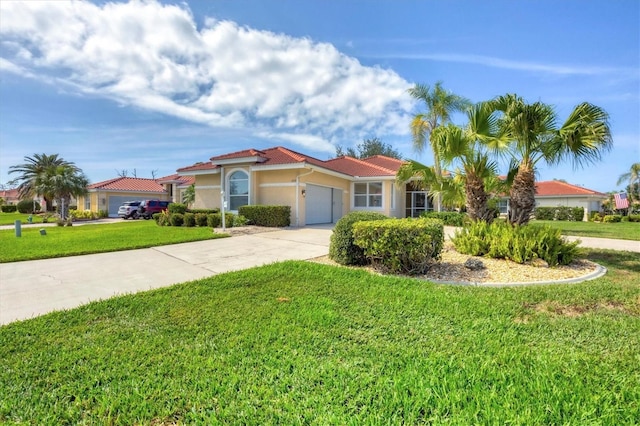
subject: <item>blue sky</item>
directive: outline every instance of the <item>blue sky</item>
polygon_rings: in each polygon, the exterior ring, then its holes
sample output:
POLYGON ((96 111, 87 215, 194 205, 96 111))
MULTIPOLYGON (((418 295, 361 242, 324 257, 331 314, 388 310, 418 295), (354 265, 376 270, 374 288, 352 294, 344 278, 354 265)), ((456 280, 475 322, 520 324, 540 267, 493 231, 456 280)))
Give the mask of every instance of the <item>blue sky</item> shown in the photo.
MULTIPOLYGON (((412 152, 408 121, 420 108, 405 92, 415 83, 433 84, 440 79, 445 88, 476 102, 511 93, 553 105, 562 122, 575 105, 586 100, 605 109, 609 114, 615 146, 600 163, 577 171, 569 166, 539 167, 538 180, 560 179, 603 192, 615 190, 618 176, 640 159, 640 4, 637 0, 497 1, 295 1, 291 0, 225 1, 176 2, 0 2, 0 185, 9 182, 8 168, 35 153, 58 154, 82 168, 92 182, 114 178, 122 169, 140 177, 163 176, 212 156, 252 147, 259 149, 280 145, 326 160, 335 154, 335 145, 354 146, 365 138, 377 137, 401 151, 405 157, 431 164, 431 155, 412 152)), ((456 124, 464 124, 464 117, 455 117, 456 124)))

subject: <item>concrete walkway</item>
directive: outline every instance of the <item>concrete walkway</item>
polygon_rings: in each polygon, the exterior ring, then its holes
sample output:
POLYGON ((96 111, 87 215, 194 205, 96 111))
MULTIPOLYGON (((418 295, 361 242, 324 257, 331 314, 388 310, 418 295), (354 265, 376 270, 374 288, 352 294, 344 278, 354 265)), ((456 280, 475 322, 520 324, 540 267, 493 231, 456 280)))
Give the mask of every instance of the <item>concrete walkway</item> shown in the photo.
MULTIPOLYGON (((92 301, 109 298, 115 295, 133 293, 206 277, 220 273, 244 269, 284 260, 304 260, 328 254, 329 241, 332 231, 330 226, 293 228, 213 240, 156 247, 144 249, 51 259, 0 264, 0 325, 63 309, 69 309, 92 301)), ((595 238, 579 237, 584 247, 631 251, 640 252, 640 242, 595 238)), ((449 239, 456 230, 452 227, 445 227, 445 233, 449 239)))

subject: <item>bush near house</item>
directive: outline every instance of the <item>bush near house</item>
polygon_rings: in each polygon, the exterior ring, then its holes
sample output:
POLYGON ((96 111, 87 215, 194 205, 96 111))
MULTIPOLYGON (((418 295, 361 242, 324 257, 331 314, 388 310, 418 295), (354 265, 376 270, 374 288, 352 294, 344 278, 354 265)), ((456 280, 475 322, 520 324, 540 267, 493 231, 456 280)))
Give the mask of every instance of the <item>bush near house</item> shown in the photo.
POLYGON ((477 222, 456 233, 452 241, 458 252, 475 256, 485 256, 501 259, 508 259, 521 264, 536 259, 543 259, 549 266, 566 265, 570 263, 577 257, 579 241, 569 242, 562 237, 560 229, 554 229, 549 226, 528 225, 520 226, 515 226, 505 223, 493 223, 489 225, 483 222, 477 222))
MULTIPOLYGON (((207 214, 207 226, 214 228, 222 227, 222 214, 220 213, 207 214)), ((235 216, 231 213, 225 212, 225 227, 231 228, 231 227, 235 226, 234 221, 235 223, 235 216)))
POLYGON ((440 219, 446 226, 453 226, 462 227, 468 221, 468 217, 465 213, 453 212, 426 212, 421 215, 421 217, 426 218, 440 219))
POLYGON ((0 211, 2 211, 4 213, 13 213, 17 211, 17 206, 15 205, 3 205, 1 206, 0 207, 0 211))
POLYGON ((605 215, 602 220, 604 224, 605 223, 618 223, 622 221, 622 216, 620 215, 605 215))
POLYGON ((362 248, 366 257, 375 269, 386 273, 416 275, 425 273, 431 265, 440 259, 444 241, 444 228, 442 220, 429 218, 409 219, 394 219, 367 221, 358 222, 353 224, 353 232, 354 244, 362 248))
POLYGON ((187 213, 188 212, 196 214, 203 214, 207 215, 208 214, 219 213, 220 211, 219 209, 215 208, 213 209, 187 209, 187 213))
POLYGON ((290 225, 291 210, 291 206, 263 205, 246 205, 238 208, 239 215, 243 216, 247 219, 248 223, 258 226, 273 227, 285 227, 290 225))
POLYGON ((23 200, 19 201, 16 207, 17 207, 17 211, 24 214, 31 214, 35 211, 39 211, 41 207, 39 203, 31 200, 23 200), (35 210, 34 209, 34 204, 35 206, 35 210))
POLYGON ((167 209, 170 214, 177 213, 182 214, 186 213, 187 209, 187 205, 180 203, 170 203, 167 208, 167 209))
POLYGON ((629 218, 629 222, 640 222, 640 214, 638 215, 633 214, 628 216, 629 218))
POLYGON ((355 211, 347 214, 337 221, 330 239, 329 257, 336 262, 343 265, 364 265, 368 264, 368 260, 365 255, 363 249, 354 243, 353 234, 353 225, 358 222, 364 221, 381 220, 390 219, 383 214, 374 212, 355 211))
POLYGON ((205 213, 195 213, 194 218, 195 216, 195 225, 199 227, 206 227, 207 225, 207 214, 205 213))
POLYGON ((535 209, 535 218, 538 220, 549 220, 572 221, 582 221, 584 216, 584 207, 574 207, 558 206, 556 207, 539 207, 535 209))

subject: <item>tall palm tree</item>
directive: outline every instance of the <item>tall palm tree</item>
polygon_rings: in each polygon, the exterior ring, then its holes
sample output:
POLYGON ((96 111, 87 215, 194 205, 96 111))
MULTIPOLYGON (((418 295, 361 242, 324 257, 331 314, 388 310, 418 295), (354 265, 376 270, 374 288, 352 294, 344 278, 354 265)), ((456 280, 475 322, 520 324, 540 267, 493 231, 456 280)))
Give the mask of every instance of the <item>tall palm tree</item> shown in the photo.
POLYGON ((87 193, 88 180, 81 170, 74 165, 70 164, 64 164, 56 166, 52 166, 48 168, 35 179, 35 192, 42 194, 46 193, 52 195, 58 207, 58 212, 61 219, 67 219, 70 201, 72 196, 76 197, 87 193))
POLYGON ((617 185, 621 185, 625 182, 628 182, 629 196, 630 198, 635 196, 634 186, 640 186, 640 163, 635 163, 631 165, 631 166, 629 171, 619 176, 617 183, 617 185))
POLYGON ((515 94, 508 94, 495 99, 489 103, 502 114, 499 121, 502 146, 494 147, 512 159, 513 182, 510 189, 510 207, 508 219, 511 224, 527 224, 535 207, 535 178, 536 164, 541 161, 553 166, 566 161, 571 161, 574 169, 600 160, 603 153, 612 147, 611 131, 608 122, 608 114, 602 109, 586 102, 576 106, 562 126, 557 127, 557 115, 551 106, 540 102, 529 104, 515 94))
POLYGON ((57 154, 48 155, 44 154, 34 154, 33 157, 24 157, 25 163, 9 167, 9 173, 19 173, 21 174, 10 182, 11 185, 18 185, 19 196, 21 199, 32 198, 41 194, 46 202, 47 209, 51 210, 52 206, 53 194, 46 192, 40 192, 36 191, 36 179, 52 167, 64 165, 73 165, 73 163, 66 161, 57 154))
POLYGON ((408 89, 408 93, 415 99, 424 103, 426 111, 416 114, 412 120, 410 125, 411 129, 414 149, 417 153, 422 153, 427 144, 431 145, 434 162, 434 167, 436 182, 442 183, 442 163, 438 149, 433 144, 431 140, 431 134, 437 127, 450 122, 453 113, 466 110, 471 104, 469 100, 444 89, 440 81, 435 84, 433 88, 427 85, 421 84, 415 84, 412 88, 408 89))

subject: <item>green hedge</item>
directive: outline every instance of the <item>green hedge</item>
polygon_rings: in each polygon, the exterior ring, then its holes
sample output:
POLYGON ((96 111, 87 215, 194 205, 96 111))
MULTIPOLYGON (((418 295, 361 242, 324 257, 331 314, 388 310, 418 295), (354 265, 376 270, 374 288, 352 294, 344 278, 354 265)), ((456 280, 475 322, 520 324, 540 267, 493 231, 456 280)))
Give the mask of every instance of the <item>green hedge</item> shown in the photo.
POLYGON ((640 215, 635 215, 631 214, 633 215, 629 215, 629 221, 632 222, 640 222, 640 215))
POLYGON ((167 208, 168 212, 171 214, 177 213, 182 214, 186 213, 187 209, 186 205, 181 203, 170 203, 167 208))
POLYGON ((463 213, 455 212, 426 212, 421 215, 421 217, 426 218, 440 219, 447 226, 455 226, 459 227, 463 227, 468 218, 467 214, 463 213))
POLYGON ((1 207, 0 205, 0 210, 4 213, 12 213, 17 211, 17 206, 15 205, 2 205, 1 207))
POLYGON ((584 215, 584 207, 574 207, 558 206, 556 207, 537 207, 534 212, 536 220, 547 220, 570 221, 583 221, 584 215))
POLYGON ((187 213, 188 212, 196 214, 203 214, 207 215, 208 214, 218 213, 221 211, 217 208, 213 208, 215 209, 187 209, 187 213))
POLYGON ((549 266, 564 265, 571 263, 578 256, 578 247, 579 241, 569 242, 562 237, 560 229, 554 229, 549 226, 530 225, 515 226, 505 223, 493 223, 489 225, 483 222, 477 222, 457 232, 452 240, 455 247, 458 252, 475 256, 487 256, 492 258, 509 259, 520 264, 536 259, 543 259, 549 266))
POLYGON ((376 220, 384 220, 389 218, 383 214, 374 212, 355 211, 348 214, 339 219, 334 228, 330 240, 329 257, 336 262, 343 265, 364 265, 368 263, 368 260, 364 254, 364 250, 360 247, 354 244, 353 235, 353 225, 358 222, 376 220))
MULTIPOLYGON (((22 200, 18 202, 17 207, 17 211, 21 213, 28 214, 26 213, 30 214, 34 213, 34 202, 31 200, 22 200)), ((37 202, 35 202, 35 211, 40 211, 41 205, 37 202)))
POLYGON ((291 206, 261 205, 247 205, 239 207, 238 214, 245 217, 250 224, 268 227, 285 227, 290 225, 291 211, 291 206))
POLYGON ((367 221, 361 221, 353 224, 353 231, 354 243, 363 249, 365 256, 376 269, 389 273, 414 275, 425 273, 431 265, 440 259, 444 241, 444 228, 441 219, 424 218, 416 219, 394 219, 367 221))
POLYGON ((602 220, 604 224, 605 223, 616 223, 621 222, 622 218, 622 216, 620 215, 605 215, 602 220))

